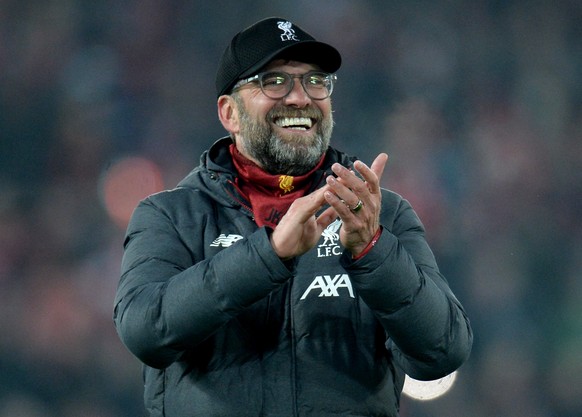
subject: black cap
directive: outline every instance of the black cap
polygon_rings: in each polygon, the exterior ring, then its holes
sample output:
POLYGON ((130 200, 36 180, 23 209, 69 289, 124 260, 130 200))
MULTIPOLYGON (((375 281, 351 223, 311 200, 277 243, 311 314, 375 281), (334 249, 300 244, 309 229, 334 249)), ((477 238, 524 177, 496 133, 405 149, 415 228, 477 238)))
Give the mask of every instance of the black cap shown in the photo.
POLYGON ((324 72, 335 73, 341 65, 341 55, 335 48, 328 44, 317 41, 304 30, 285 19, 277 17, 270 17, 256 23, 235 35, 230 44, 224 52, 220 61, 216 77, 216 84, 217 96, 227 94, 238 80, 254 75, 263 67, 271 61, 277 58, 288 59, 318 65, 324 72))

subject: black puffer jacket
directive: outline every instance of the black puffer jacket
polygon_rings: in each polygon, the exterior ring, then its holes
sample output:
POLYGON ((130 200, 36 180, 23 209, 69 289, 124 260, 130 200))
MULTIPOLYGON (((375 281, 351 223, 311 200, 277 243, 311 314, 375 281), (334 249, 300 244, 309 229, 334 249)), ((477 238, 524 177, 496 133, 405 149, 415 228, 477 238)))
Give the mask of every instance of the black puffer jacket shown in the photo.
MULTIPOLYGON (((152 417, 269 416, 397 416, 404 372, 417 379, 434 379, 452 372, 468 358, 473 336, 464 311, 440 273, 425 239, 423 226, 409 204, 398 195, 383 189, 381 220, 383 232, 377 244, 362 258, 354 262, 342 249, 337 234, 339 221, 327 228, 317 246, 299 259, 285 264, 274 254, 269 242, 269 229, 257 227, 244 201, 231 183, 235 174, 228 150, 229 138, 218 141, 201 159, 201 163, 173 190, 150 196, 137 207, 128 228, 121 277, 115 301, 114 319, 120 336, 127 348, 145 364, 145 403, 152 417)), ((349 166, 353 161, 331 147, 316 183, 321 183, 335 161, 349 166)))

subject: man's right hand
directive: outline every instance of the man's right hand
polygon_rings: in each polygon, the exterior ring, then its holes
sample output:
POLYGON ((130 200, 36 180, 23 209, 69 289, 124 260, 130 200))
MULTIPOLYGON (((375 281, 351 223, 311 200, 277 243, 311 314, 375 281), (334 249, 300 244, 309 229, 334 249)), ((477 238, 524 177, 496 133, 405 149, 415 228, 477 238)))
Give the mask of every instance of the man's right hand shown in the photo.
POLYGON ((287 260, 305 253, 316 245, 324 229, 337 218, 337 213, 331 206, 327 209, 316 218, 316 214, 323 206, 327 204, 324 193, 330 189, 327 185, 310 194, 294 201, 271 235, 270 240, 274 250, 281 259, 287 260))

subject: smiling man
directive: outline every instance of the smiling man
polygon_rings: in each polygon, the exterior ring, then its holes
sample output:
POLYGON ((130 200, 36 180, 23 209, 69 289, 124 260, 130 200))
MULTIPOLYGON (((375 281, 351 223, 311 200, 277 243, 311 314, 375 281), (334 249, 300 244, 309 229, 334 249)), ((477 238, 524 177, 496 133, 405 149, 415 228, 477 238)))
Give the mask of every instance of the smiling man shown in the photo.
POLYGON ((150 196, 137 206, 127 231, 121 278, 116 296, 114 318, 121 339, 144 365, 146 408, 152 417, 231 416, 282 417, 317 416, 397 416, 405 373, 418 380, 438 379, 456 370, 468 357, 473 338, 468 319, 439 269, 425 238, 422 224, 406 199, 379 186, 388 155, 380 154, 370 166, 329 146, 333 127, 331 96, 342 59, 335 48, 319 41, 285 18, 267 18, 237 33, 223 54, 216 77, 218 118, 229 135, 217 141, 201 158, 201 163, 173 190, 150 196))
POLYGON ((264 68, 264 72, 239 82, 234 87, 231 95, 223 95, 218 99, 219 117, 222 123, 231 134, 239 151, 267 172, 271 174, 285 173, 289 175, 301 175, 311 170, 323 156, 329 144, 332 132, 333 122, 329 97, 333 88, 335 76, 321 71, 317 66, 293 61, 275 60, 264 68), (257 84, 262 87, 257 89, 257 84))

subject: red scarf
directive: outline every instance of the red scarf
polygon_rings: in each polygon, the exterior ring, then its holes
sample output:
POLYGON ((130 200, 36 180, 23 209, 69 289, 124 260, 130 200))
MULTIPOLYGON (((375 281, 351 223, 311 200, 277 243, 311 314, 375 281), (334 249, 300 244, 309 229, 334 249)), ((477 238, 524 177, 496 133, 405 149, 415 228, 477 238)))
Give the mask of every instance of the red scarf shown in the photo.
POLYGON ((235 167, 239 174, 234 183, 250 203, 256 223, 260 227, 264 225, 275 228, 294 200, 305 195, 313 180, 312 174, 322 165, 325 156, 324 154, 316 166, 309 172, 301 176, 275 175, 269 174, 240 153, 233 143, 229 147, 235 167))

